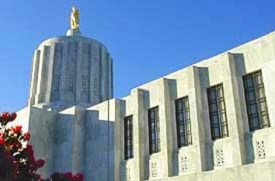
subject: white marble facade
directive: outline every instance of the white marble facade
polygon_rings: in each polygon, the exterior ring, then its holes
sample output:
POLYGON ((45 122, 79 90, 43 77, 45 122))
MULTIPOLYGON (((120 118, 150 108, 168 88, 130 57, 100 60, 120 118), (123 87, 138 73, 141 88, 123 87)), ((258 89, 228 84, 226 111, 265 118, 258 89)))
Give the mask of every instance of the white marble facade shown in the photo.
POLYGON ((275 85, 275 31, 265 36, 213 57, 133 89, 129 96, 119 99, 112 99, 112 60, 106 48, 96 41, 79 36, 68 36, 50 39, 44 42, 35 52, 29 103, 27 107, 18 112, 18 119, 32 134, 31 142, 34 146, 37 157, 42 157, 46 159, 46 165, 42 172, 44 176, 56 171, 65 171, 84 172, 86 181, 132 181, 155 180, 163 181, 167 180, 176 181, 184 180, 189 181, 255 181, 260 180, 275 181, 275 111, 275 85), (244 90, 243 77, 256 71, 261 71, 269 120, 269 125, 261 129, 251 131, 250 127, 244 90), (209 111, 209 101, 207 90, 215 85, 222 85, 224 106, 227 123, 227 136, 217 139, 212 139, 209 111), (191 141, 187 146, 178 147, 175 101, 183 97, 188 97, 191 141), (153 107, 158 107, 160 150, 150 155, 148 112, 153 107), (132 116, 133 127, 132 131, 133 155, 130 159, 125 159, 125 120, 126 116, 132 116), (83 91, 83 79, 86 75, 87 92, 83 91), (70 74, 74 78, 73 87, 71 90, 70 74), (56 85, 60 90, 55 92, 56 85))

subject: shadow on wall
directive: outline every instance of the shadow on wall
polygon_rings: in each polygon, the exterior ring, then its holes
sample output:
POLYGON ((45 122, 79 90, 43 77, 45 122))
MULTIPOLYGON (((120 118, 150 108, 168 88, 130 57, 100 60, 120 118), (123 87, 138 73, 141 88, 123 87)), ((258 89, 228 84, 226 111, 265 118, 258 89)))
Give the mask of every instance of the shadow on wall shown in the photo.
POLYGON ((234 54, 235 66, 238 84, 238 91, 240 103, 239 112, 240 110, 242 120, 239 121, 238 128, 240 133, 244 133, 243 135, 244 145, 240 148, 244 149, 241 151, 245 154, 244 159, 246 160, 243 160, 244 164, 248 164, 256 162, 255 161, 255 153, 254 155, 255 150, 253 142, 253 133, 252 135, 249 129, 248 119, 246 106, 244 89, 243 82, 243 76, 247 74, 247 70, 243 54, 234 54))
POLYGON ((59 113, 38 108, 30 108, 36 111, 31 111, 30 118, 30 128, 32 135, 35 139, 31 140, 31 143, 34 147, 36 157, 46 159, 46 166, 41 171, 43 177, 47 177, 54 172, 66 172, 70 171, 75 172, 82 172, 86 180, 100 181, 105 180, 109 177, 109 181, 114 180, 114 121, 102 120, 99 119, 99 115, 97 111, 85 110, 84 108, 78 107, 73 107, 59 113))
MULTIPOLYGON (((107 180, 111 181, 114 180, 114 151, 115 149, 114 120, 99 119, 99 115, 97 111, 91 111, 87 111, 87 116, 85 126, 85 149, 84 156, 85 154, 84 164, 85 166, 84 171, 84 175, 87 180, 91 179, 94 181, 100 181, 107 180)), ((107 111, 106 116, 107 118, 107 111)))

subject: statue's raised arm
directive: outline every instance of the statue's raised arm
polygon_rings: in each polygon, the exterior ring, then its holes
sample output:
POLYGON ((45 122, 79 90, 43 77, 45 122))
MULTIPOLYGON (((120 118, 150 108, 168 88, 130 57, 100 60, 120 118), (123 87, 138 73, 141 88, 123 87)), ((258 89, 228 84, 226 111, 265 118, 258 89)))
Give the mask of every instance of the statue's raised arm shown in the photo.
POLYGON ((79 27, 79 16, 80 14, 78 9, 74 6, 72 8, 71 19, 70 24, 71 22, 71 29, 78 29, 79 27))

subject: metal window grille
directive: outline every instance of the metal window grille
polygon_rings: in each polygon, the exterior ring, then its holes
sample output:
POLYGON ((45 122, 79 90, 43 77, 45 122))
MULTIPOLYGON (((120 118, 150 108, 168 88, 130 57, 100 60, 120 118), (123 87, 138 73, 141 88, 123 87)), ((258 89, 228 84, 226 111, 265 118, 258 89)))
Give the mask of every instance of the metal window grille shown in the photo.
POLYGON ((150 154, 156 153, 160 151, 161 150, 160 143, 160 133, 159 116, 159 112, 158 107, 153 108, 149 109, 148 113, 149 129, 149 150, 150 154))
POLYGON ((265 128, 270 126, 268 111, 266 100, 264 85, 261 71, 258 71, 247 75, 243 77, 245 95, 247 111, 249 124, 250 131, 252 131, 265 128))
POLYGON ((68 82, 68 91, 73 92, 74 90, 74 76, 73 75, 69 75, 68 82))
POLYGON ((55 78, 54 91, 57 92, 59 91, 60 87, 60 75, 57 74, 55 78))
POLYGON ((192 143, 192 139, 191 124, 190 115, 189 102, 188 97, 184 97, 184 98, 177 99, 175 102, 176 114, 177 136, 178 140, 178 148, 185 146, 191 145, 192 143))
POLYGON ((211 128, 212 140, 215 140, 220 138, 229 137, 227 120, 225 102, 224 98, 223 85, 221 84, 218 85, 208 88, 207 93, 208 91, 208 100, 209 108, 210 124, 211 128))
POLYGON ((88 88, 87 83, 88 83, 87 80, 87 76, 84 76, 83 74, 82 79, 82 87, 81 88, 82 92, 87 92, 87 86, 88 88))
POLYGON ((125 150, 125 159, 127 160, 133 158, 133 116, 129 116, 124 118, 124 134, 125 150))

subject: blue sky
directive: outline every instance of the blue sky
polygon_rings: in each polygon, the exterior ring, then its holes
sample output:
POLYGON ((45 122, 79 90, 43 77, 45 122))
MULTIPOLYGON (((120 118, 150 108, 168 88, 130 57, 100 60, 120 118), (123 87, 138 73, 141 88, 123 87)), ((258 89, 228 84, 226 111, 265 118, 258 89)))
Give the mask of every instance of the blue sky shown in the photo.
POLYGON ((160 77, 194 63, 222 52, 275 30, 275 0, 232 0, 228 1, 214 0, 24 0, 1 0, 0 4, 1 8, 0 15, 1 19, 0 36, 0 111, 16 111, 26 106, 28 98, 33 50, 44 40, 55 36, 64 35, 69 26, 69 17, 72 4, 77 5, 81 12, 81 30, 83 35, 97 39, 108 47, 114 59, 114 81, 115 97, 122 97, 128 94, 132 88, 160 77))

